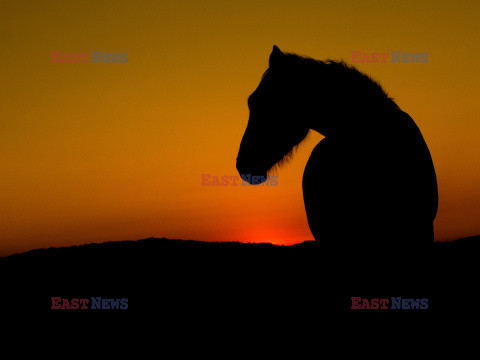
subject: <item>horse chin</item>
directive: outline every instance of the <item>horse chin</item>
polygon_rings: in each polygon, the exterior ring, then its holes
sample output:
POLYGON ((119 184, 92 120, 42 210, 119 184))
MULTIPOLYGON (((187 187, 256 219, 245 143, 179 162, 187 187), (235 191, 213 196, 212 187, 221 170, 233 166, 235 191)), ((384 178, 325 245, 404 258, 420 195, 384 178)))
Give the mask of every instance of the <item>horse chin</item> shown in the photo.
POLYGON ((258 185, 266 181, 267 179, 267 170, 266 170, 255 168, 242 167, 237 165, 237 169, 243 181, 245 181, 252 185, 258 185))
POLYGON ((263 183, 267 180, 267 174, 266 172, 264 173, 260 173, 244 174, 242 175, 242 179, 243 179, 252 185, 259 185, 263 183))

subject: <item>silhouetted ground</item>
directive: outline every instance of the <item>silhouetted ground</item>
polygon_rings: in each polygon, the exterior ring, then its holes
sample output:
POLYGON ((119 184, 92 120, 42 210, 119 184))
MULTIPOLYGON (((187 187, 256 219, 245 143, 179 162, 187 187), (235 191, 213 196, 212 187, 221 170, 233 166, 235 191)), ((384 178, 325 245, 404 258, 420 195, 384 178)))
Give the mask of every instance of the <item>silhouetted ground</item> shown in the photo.
POLYGON ((389 310, 382 313, 421 316, 427 316, 440 312, 465 310, 476 305, 470 296, 476 290, 478 267, 477 255, 480 245, 480 235, 448 243, 437 243, 431 255, 383 257, 327 251, 311 241, 292 246, 277 246, 270 244, 219 243, 149 238, 149 239, 34 250, 0 259, 3 283, 3 308, 23 313, 36 312, 51 316, 78 315, 97 316, 101 313, 108 316, 155 315, 162 317, 165 323, 209 321, 231 324, 249 322, 306 322, 323 320, 345 314, 365 316, 377 316, 378 310, 351 311, 351 297, 384 298, 429 298, 429 310, 389 310), (74 298, 128 298, 128 310, 51 310, 51 297, 74 298))

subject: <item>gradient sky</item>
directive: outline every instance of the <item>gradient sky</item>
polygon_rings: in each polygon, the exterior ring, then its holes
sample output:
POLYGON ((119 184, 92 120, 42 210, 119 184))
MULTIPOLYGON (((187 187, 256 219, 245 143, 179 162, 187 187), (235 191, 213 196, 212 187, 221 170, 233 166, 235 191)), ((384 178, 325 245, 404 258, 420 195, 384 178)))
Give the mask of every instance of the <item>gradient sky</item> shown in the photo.
POLYGON ((151 237, 162 237, 218 241, 270 242, 278 244, 291 244, 313 238, 307 224, 301 187, 303 170, 311 150, 322 137, 314 133, 302 144, 293 160, 278 171, 278 187, 201 187, 201 174, 236 176, 235 159, 248 118, 247 97, 256 87, 268 65, 268 57, 274 43, 283 50, 322 59, 331 58, 351 62, 351 51, 378 52, 428 52, 428 63, 400 64, 357 64, 358 68, 376 78, 404 111, 408 112, 419 126, 429 146, 437 172, 440 200, 435 226, 436 240, 443 241, 480 233, 480 122, 480 66, 480 2, 476 1, 320 1, 316 0, 236 1, 63 1, 1 1, 0 36, 4 54, 0 60, 0 256, 34 248, 151 237), (52 64, 50 52, 128 52, 128 64, 52 64))

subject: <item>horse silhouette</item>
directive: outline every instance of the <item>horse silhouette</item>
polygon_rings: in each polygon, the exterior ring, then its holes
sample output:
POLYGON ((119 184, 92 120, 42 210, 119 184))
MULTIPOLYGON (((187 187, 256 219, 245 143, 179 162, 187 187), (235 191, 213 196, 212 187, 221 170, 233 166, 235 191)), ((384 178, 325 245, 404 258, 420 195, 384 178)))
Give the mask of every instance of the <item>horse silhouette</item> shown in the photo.
POLYGON ((256 90, 247 98, 250 114, 248 124, 241 142, 236 164, 239 174, 250 174, 264 180, 268 172, 289 160, 296 147, 312 129, 325 136, 312 151, 303 175, 303 192, 308 224, 317 243, 343 250, 393 252, 400 250, 417 251, 430 249, 433 245, 433 225, 438 205, 437 183, 432 158, 420 131, 410 116, 399 108, 377 82, 346 63, 330 60, 322 61, 283 52, 275 45, 269 59, 269 66, 256 90))

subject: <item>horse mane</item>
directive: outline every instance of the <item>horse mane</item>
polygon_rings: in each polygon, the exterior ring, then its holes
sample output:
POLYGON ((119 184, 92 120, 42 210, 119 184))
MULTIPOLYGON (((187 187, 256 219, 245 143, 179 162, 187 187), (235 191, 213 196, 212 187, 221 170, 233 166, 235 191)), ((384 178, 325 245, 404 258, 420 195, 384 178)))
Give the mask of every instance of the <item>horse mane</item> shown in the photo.
POLYGON ((352 88, 360 90, 363 97, 370 97, 375 98, 384 105, 388 104, 399 110, 397 103, 395 103, 394 98, 389 96, 382 86, 370 76, 361 72, 355 67, 346 63, 342 60, 336 61, 329 59, 325 63, 331 67, 339 70, 336 71, 338 75, 343 76, 343 80, 351 84, 352 88))
MULTIPOLYGON (((355 95, 350 100, 358 102, 362 102, 366 99, 373 100, 380 106, 390 106, 395 109, 399 109, 398 105, 395 103, 394 98, 389 96, 382 86, 370 76, 358 70, 355 66, 348 64, 342 60, 337 61, 332 59, 318 60, 312 58, 291 53, 285 53, 289 62, 295 64, 304 69, 313 76, 317 75, 325 79, 326 83, 330 86, 332 91, 343 89, 347 89, 355 95)), ((264 75, 268 74, 268 68, 264 75)))

